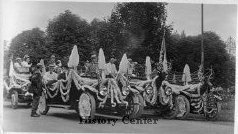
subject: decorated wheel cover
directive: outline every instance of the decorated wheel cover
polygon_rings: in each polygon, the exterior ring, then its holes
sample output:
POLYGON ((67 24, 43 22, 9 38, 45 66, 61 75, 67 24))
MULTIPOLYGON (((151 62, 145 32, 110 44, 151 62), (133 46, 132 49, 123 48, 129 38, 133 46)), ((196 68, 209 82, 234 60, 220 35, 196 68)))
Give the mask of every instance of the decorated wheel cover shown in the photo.
POLYGON ((90 117, 93 118, 94 115, 93 115, 95 111, 95 101, 93 97, 88 93, 82 93, 79 99, 78 108, 79 114, 82 119, 86 119, 90 117))
POLYGON ((188 100, 185 96, 181 95, 180 95, 176 97, 177 113, 178 111, 177 116, 177 118, 184 119, 182 118, 186 118, 186 117, 190 111, 190 105, 188 100))

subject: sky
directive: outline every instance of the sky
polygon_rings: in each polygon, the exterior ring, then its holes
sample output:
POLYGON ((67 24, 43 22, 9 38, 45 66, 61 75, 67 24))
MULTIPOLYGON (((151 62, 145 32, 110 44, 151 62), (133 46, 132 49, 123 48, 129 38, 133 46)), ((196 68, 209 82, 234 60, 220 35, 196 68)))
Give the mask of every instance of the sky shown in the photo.
MULTIPOLYGON (((3 39, 9 42, 18 34, 25 30, 29 30, 35 27, 39 27, 41 30, 45 30, 49 21, 59 14, 69 9, 73 13, 90 22, 95 18, 103 19, 109 17, 116 3, 111 2, 103 3, 99 3, 93 2, 89 3, 85 2, 54 2, 40 1, 36 2, 28 1, 15 1, 5 3, 4 7, 3 16, 3 39)), ((213 31, 217 33, 224 41, 230 36, 236 38, 237 9, 236 5, 212 5, 204 4, 204 31, 213 31)), ((167 24, 172 24, 175 32, 181 33, 183 31, 188 35, 197 35, 201 33, 201 4, 187 4, 169 3, 166 8, 167 10, 167 24)))

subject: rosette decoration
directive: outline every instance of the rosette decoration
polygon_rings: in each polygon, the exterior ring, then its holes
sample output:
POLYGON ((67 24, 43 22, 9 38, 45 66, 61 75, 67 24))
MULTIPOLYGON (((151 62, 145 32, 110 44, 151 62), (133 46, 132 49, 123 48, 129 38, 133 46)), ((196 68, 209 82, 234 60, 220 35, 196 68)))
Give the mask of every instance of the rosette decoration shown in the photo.
POLYGON ((68 65, 68 67, 77 67, 79 63, 79 57, 78 50, 76 45, 74 45, 73 49, 69 58, 68 65))

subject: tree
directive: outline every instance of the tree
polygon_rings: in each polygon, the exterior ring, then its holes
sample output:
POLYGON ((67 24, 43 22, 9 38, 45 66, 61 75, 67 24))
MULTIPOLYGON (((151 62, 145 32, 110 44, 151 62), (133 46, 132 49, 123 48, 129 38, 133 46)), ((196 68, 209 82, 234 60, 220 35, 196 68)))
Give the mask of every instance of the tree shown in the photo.
POLYGON ((9 50, 9 54, 8 56, 5 57, 9 58, 9 55, 10 55, 12 55, 15 57, 22 57, 26 54, 28 54, 34 61, 39 60, 42 58, 45 58, 49 54, 47 49, 45 45, 45 33, 38 28, 32 28, 34 29, 24 31, 16 36, 17 37, 13 38, 10 44, 9 50))
MULTIPOLYGON (((216 33, 212 32, 205 32, 203 37, 204 39, 204 65, 205 69, 211 68, 212 67, 215 73, 214 76, 213 82, 217 85, 227 86, 231 84, 231 83, 235 83, 235 61, 230 59, 228 54, 225 49, 225 44, 216 33)), ((175 55, 173 62, 173 70, 176 71, 181 72, 187 63, 190 67, 191 72, 194 72, 198 70, 198 67, 201 63, 201 35, 197 35, 199 36, 188 36, 181 38, 178 42, 172 42, 174 57, 175 55)), ((175 38, 176 41, 179 39, 175 38)), ((173 38, 173 36, 170 37, 173 38)), ((170 51, 172 50, 167 50, 170 51)))
POLYGON ((53 20, 49 21, 49 23, 46 30, 47 36, 47 48, 58 57, 64 59, 69 56, 72 49, 74 45, 77 45, 79 54, 80 56, 80 61, 84 61, 88 59, 90 55, 91 48, 90 35, 90 30, 91 32, 90 26, 85 20, 74 14, 73 14, 68 10, 64 11, 66 12, 60 14, 53 19, 53 20))
POLYGON ((128 55, 134 60, 140 62, 144 62, 147 55, 151 57, 153 60, 158 61, 160 47, 164 33, 166 38, 170 35, 171 30, 170 26, 165 25, 167 14, 166 15, 165 3, 121 3, 116 6, 115 11, 113 11, 110 19, 109 20, 114 28, 115 37, 115 41, 116 46, 120 46, 123 52, 127 52, 128 55))

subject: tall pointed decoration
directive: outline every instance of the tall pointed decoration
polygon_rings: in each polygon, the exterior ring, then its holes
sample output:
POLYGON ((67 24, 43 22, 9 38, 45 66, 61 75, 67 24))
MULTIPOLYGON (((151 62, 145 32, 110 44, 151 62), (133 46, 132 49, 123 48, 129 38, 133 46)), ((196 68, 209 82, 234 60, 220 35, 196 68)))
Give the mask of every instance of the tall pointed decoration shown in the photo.
POLYGON ((145 68, 146 66, 145 73, 148 80, 150 77, 151 71, 152 73, 151 61, 149 56, 147 56, 146 59, 145 68))
POLYGON ((106 65, 105 56, 102 48, 99 49, 98 61, 98 65, 99 69, 104 70, 106 69, 106 65))
POLYGON ((119 71, 117 72, 121 73, 125 73, 126 74, 128 70, 129 60, 128 62, 127 56, 128 55, 124 54, 119 65, 119 71))
POLYGON ((167 60, 166 49, 165 43, 165 39, 164 36, 162 41, 160 53, 159 64, 160 62, 163 66, 163 71, 166 72, 167 72, 168 68, 167 60))
POLYGON ((183 73, 182 80, 185 84, 186 85, 189 83, 187 82, 191 82, 191 78, 190 69, 187 63, 184 68, 183 73))
POLYGON ((42 74, 43 76, 46 72, 46 68, 44 64, 44 60, 42 59, 41 58, 40 63, 42 66, 42 74))
POLYGON ((79 57, 78 50, 76 45, 74 45, 73 49, 69 58, 68 65, 68 67, 77 67, 79 63, 79 57))
POLYGON ((163 58, 165 50, 165 39, 163 38, 161 46, 160 55, 159 59, 159 63, 162 63, 163 62, 163 58))
POLYGON ((166 48, 164 54, 163 67, 163 71, 166 72, 167 72, 168 68, 167 59, 166 52, 166 48))
POLYGON ((9 73, 9 77, 12 77, 14 74, 13 61, 11 59, 10 64, 9 73))

